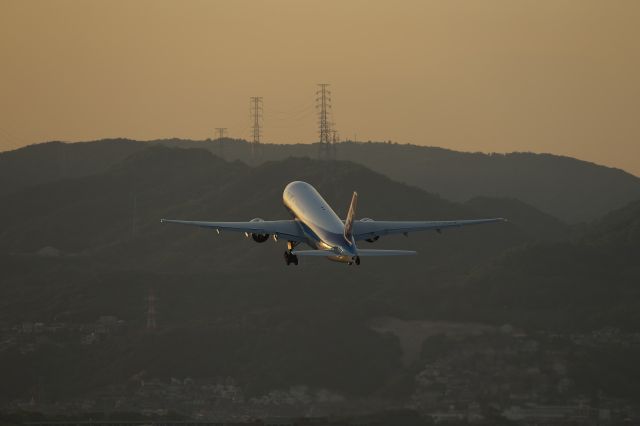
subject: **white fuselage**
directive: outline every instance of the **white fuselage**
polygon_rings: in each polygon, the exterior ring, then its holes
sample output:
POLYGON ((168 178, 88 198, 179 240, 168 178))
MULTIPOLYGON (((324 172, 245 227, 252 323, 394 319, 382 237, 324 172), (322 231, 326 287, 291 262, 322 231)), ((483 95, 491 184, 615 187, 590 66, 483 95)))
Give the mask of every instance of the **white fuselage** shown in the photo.
POLYGON ((283 203, 302 229, 309 245, 314 249, 335 251, 336 255, 328 258, 342 262, 353 262, 357 256, 357 248, 352 237, 350 242, 345 236, 345 227, 343 222, 313 186, 305 182, 299 181, 293 181, 286 186, 283 193, 283 203))

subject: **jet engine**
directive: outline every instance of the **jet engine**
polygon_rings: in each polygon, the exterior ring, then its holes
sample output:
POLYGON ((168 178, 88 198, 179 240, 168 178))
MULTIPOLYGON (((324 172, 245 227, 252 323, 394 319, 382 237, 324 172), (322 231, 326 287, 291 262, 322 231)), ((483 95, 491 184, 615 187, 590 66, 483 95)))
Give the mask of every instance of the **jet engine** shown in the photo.
MULTIPOLYGON (((364 240, 370 243, 372 243, 376 241, 381 237, 378 236, 374 236, 376 237, 366 239, 364 240)), ((362 222, 373 222, 374 220, 370 218, 363 218, 359 220, 362 222)))
MULTIPOLYGON (((262 243, 268 240, 269 236, 269 234, 263 234, 249 233, 251 234, 246 233, 244 234, 248 237, 250 236, 255 242, 262 243)), ((255 218, 251 220, 249 221, 251 222, 264 222, 264 220, 260 218, 255 218)))

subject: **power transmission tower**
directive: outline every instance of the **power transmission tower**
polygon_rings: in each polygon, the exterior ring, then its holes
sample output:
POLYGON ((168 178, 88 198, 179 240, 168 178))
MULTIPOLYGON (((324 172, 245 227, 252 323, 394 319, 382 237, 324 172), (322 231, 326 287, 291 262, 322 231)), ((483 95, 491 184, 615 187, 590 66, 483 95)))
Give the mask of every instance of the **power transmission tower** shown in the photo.
POLYGON ((156 300, 155 294, 152 288, 150 288, 147 298, 147 325, 146 327, 148 331, 152 331, 156 329, 157 325, 156 320, 156 304, 157 298, 156 300))
POLYGON ((331 93, 328 88, 329 84, 323 83, 322 84, 318 84, 319 88, 316 93, 316 106, 319 115, 318 119, 319 131, 319 157, 323 159, 330 159, 333 155, 333 146, 330 135, 331 133, 331 123, 329 119, 331 106, 331 93))
POLYGON ((262 130, 263 106, 263 97, 250 97, 250 118, 252 125, 252 135, 253 137, 251 147, 251 153, 252 159, 256 159, 255 158, 258 152, 262 130))
POLYGON ((133 196, 132 215, 131 228, 132 238, 135 237, 136 233, 136 224, 137 218, 136 220, 137 210, 137 196, 134 191, 133 196))
POLYGON ((218 139, 223 139, 227 130, 227 128, 216 128, 216 131, 218 135, 218 139))
POLYGON ((224 139, 227 128, 216 128, 216 131, 218 135, 219 151, 220 157, 224 159, 224 152, 223 139, 224 139))

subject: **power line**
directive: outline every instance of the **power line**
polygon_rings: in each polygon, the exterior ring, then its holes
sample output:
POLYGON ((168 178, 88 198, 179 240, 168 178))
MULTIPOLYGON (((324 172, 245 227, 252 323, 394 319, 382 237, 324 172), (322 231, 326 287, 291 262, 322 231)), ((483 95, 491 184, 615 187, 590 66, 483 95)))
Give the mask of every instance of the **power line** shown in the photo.
POLYGON ((265 111, 265 115, 269 120, 282 121, 297 120, 308 116, 314 113, 314 105, 312 105, 308 108, 291 114, 283 114, 285 113, 278 114, 274 114, 270 109, 268 114, 265 111))
POLYGON ((303 112, 313 109, 315 105, 314 102, 306 102, 290 109, 284 110, 272 109, 270 108, 269 112, 275 116, 279 115, 283 115, 287 116, 296 115, 303 112))

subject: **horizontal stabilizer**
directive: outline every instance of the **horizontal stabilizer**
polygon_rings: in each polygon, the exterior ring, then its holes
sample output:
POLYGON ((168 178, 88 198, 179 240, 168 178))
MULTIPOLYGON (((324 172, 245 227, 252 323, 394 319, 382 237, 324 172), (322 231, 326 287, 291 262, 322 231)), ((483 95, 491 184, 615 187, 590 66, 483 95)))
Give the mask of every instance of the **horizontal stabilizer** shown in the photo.
POLYGON ((395 250, 373 249, 364 249, 362 250, 358 250, 358 255, 362 257, 370 256, 397 256, 412 255, 416 255, 417 253, 416 251, 404 250, 395 250))
MULTIPOLYGON (((366 249, 362 250, 358 250, 357 255, 362 257, 385 256, 395 256, 414 255, 418 253, 416 251, 404 250, 387 250, 379 249, 381 250, 371 249, 366 249)), ((328 250, 295 250, 291 253, 297 256, 313 256, 326 257, 337 256, 338 254, 332 251, 328 250)))
POLYGON ((336 256, 336 253, 332 251, 328 250, 293 250, 292 253, 293 254, 297 256, 318 256, 323 257, 336 256))

